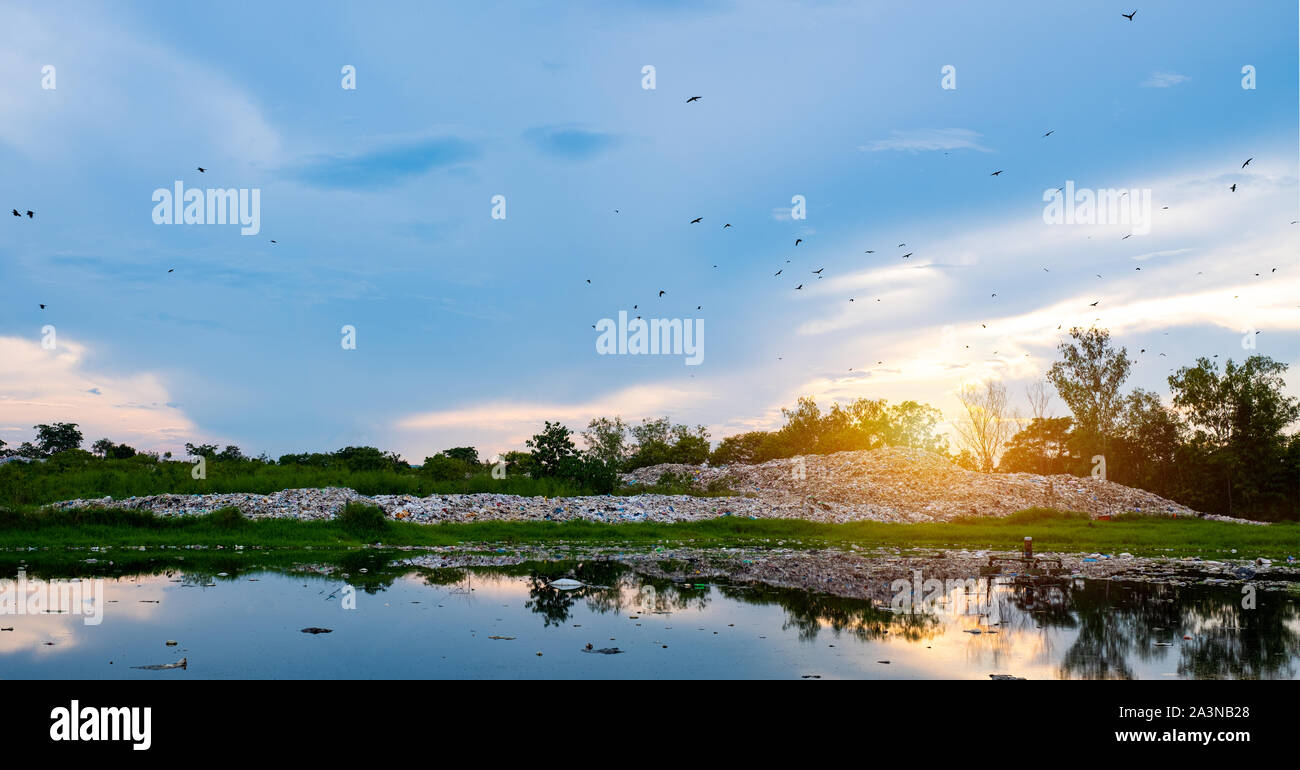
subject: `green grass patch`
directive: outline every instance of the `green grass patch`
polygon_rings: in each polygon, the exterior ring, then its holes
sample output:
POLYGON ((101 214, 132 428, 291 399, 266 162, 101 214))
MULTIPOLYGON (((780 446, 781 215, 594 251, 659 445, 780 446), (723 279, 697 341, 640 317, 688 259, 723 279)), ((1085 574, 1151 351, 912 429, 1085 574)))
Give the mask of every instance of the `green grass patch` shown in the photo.
POLYGON ((1147 516, 1127 516, 1108 521, 1089 519, 1077 513, 1032 508, 1002 519, 966 519, 949 523, 901 524, 874 522, 827 524, 801 520, 724 517, 691 523, 503 522, 428 525, 384 520, 374 506, 353 503, 339 518, 328 522, 278 519, 242 520, 226 510, 196 517, 161 517, 138 511, 107 509, 36 512, 0 511, 0 549, 108 546, 122 547, 255 546, 270 548, 350 548, 376 542, 394 546, 432 546, 477 543, 507 544, 604 543, 636 545, 679 544, 706 547, 747 546, 818 547, 828 546, 1017 549, 1026 535, 1034 538, 1037 551, 1129 553, 1140 555, 1186 555, 1227 556, 1234 547, 1239 558, 1300 556, 1300 523, 1282 523, 1265 526, 1147 516))

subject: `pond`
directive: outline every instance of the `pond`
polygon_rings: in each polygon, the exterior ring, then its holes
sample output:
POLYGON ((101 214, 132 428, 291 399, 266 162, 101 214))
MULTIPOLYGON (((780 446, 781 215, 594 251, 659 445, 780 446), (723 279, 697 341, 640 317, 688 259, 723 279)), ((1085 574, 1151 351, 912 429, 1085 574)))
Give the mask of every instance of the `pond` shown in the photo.
POLYGON ((866 601, 761 585, 685 584, 644 575, 617 561, 531 562, 508 567, 419 569, 392 565, 392 556, 368 555, 343 562, 228 566, 225 571, 181 569, 174 564, 127 574, 5 568, 0 638, 0 678, 394 678, 567 678, 988 679, 990 674, 1035 678, 1296 678, 1300 659, 1300 612, 1292 595, 1260 592, 1255 608, 1243 609, 1240 591, 1225 587, 1153 585, 1137 582, 1077 580, 1045 588, 995 583, 980 592, 954 588, 933 605, 900 614, 866 601), (14 595, 45 596, 45 603, 17 606, 14 595), (585 584, 565 591, 552 583, 566 576, 585 584))

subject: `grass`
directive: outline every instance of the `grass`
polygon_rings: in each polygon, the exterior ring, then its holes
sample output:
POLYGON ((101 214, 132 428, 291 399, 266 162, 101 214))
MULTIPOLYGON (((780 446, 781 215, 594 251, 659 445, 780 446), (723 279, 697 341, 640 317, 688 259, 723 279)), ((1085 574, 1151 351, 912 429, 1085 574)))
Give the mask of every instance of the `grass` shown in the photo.
POLYGON ((66 500, 111 497, 115 499, 162 494, 269 493, 298 488, 348 487, 364 495, 395 494, 413 495, 486 493, 556 497, 584 494, 582 488, 560 479, 517 476, 496 479, 486 473, 452 481, 438 481, 415 470, 351 470, 340 467, 283 466, 244 461, 209 461, 204 479, 193 479, 191 462, 154 461, 144 457, 119 460, 62 461, 57 457, 45 463, 10 463, 0 466, 0 506, 8 508, 28 508, 66 500))
POLYGON ((668 543, 705 547, 754 546, 812 547, 835 545, 866 547, 1017 549, 1026 535, 1034 538, 1037 551, 1132 553, 1138 555, 1225 556, 1237 548, 1237 558, 1300 556, 1300 523, 1259 526, 1193 519, 1173 519, 1133 515, 1106 521, 1090 520, 1083 514, 1032 508, 1002 519, 964 519, 948 523, 898 524, 875 522, 827 524, 798 520, 725 517, 690 523, 502 522, 426 525, 375 519, 379 509, 357 504, 353 512, 331 521, 268 519, 249 521, 226 510, 195 517, 158 517, 149 513, 116 509, 56 511, 0 511, 0 549, 59 549, 99 546, 128 547, 243 546, 276 549, 347 549, 381 541, 385 546, 431 546, 481 543, 530 545, 556 543, 649 545, 668 543))

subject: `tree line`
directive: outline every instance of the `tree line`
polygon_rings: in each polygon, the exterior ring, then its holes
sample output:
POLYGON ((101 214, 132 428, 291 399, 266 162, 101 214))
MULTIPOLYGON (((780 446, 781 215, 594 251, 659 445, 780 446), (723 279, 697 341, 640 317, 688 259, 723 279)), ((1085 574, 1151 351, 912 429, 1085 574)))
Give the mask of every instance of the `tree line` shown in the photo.
MULTIPOLYGON (((659 464, 750 464, 802 455, 896 447, 937 453, 972 471, 1092 475, 1148 490, 1201 511, 1264 519, 1300 519, 1300 435, 1286 432, 1300 417, 1300 402, 1284 394, 1286 364, 1253 354, 1240 363, 1203 357, 1169 375, 1170 405, 1147 389, 1122 390, 1134 364, 1123 347, 1115 348, 1106 330, 1073 328, 1046 377, 1026 388, 1027 414, 1013 408, 1005 384, 995 381, 966 385, 956 393, 960 407, 951 436, 940 432, 946 418, 937 408, 910 400, 892 404, 884 399, 861 398, 824 410, 809 396, 783 411, 784 423, 779 429, 731 435, 712 446, 707 428, 673 423, 667 415, 631 424, 617 416, 594 418, 580 434, 559 422, 546 421, 541 431, 525 442, 527 449, 483 460, 475 447, 449 447, 414 466, 395 453, 372 447, 346 447, 334 452, 248 457, 235 445, 185 444, 187 455, 215 463, 292 466, 353 472, 376 471, 409 472, 441 482, 489 475, 558 480, 590 492, 607 493, 618 487, 618 473, 659 464), (1069 409, 1068 416, 1051 415, 1049 386, 1069 409)), ((170 452, 159 457, 104 438, 82 451, 83 436, 75 423, 34 425, 35 439, 10 449, 0 440, 0 457, 85 459, 157 461, 173 459, 170 452)))

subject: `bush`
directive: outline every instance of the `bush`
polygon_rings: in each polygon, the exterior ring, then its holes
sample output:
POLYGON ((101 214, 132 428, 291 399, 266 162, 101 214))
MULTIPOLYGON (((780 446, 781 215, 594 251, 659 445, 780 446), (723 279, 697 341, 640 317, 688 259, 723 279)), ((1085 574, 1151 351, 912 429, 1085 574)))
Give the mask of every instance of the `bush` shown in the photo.
POLYGON ((235 506, 229 506, 213 511, 206 516, 208 522, 214 526, 223 529, 235 529, 249 523, 249 519, 243 515, 241 511, 235 506))
POLYGON ((377 506, 353 501, 347 504, 335 520, 348 533, 356 535, 368 535, 382 533, 388 528, 388 522, 381 508, 377 506))

